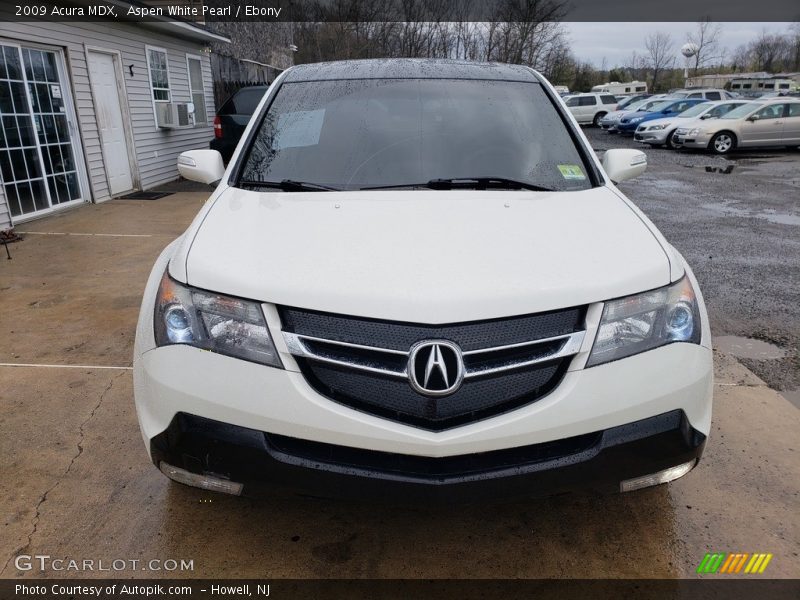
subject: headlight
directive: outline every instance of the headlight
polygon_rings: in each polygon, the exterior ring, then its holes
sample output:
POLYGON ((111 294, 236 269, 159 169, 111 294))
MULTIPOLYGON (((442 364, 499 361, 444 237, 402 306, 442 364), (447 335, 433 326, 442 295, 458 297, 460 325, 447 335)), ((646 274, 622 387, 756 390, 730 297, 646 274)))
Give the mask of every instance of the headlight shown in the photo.
POLYGON ((691 130, 688 135, 695 136, 701 133, 701 129, 699 128, 695 128, 691 130))
POLYGON ((670 125, 668 124, 662 124, 660 125, 655 125, 650 127, 650 130, 653 131, 662 130, 668 127, 670 125))
POLYGON ((154 325, 156 345, 185 344, 246 360, 277 367, 282 366, 266 324, 262 309, 258 303, 199 290, 182 285, 171 279, 166 270, 160 284, 155 305, 154 325))
POLYGON ((688 277, 684 276, 680 281, 659 289, 607 302, 604 307, 596 338, 586 366, 590 367, 636 354, 675 342, 700 343, 701 331, 700 315, 697 299, 688 277))
POLYGON ((630 123, 637 123, 643 120, 644 117, 638 117, 630 119, 630 123))

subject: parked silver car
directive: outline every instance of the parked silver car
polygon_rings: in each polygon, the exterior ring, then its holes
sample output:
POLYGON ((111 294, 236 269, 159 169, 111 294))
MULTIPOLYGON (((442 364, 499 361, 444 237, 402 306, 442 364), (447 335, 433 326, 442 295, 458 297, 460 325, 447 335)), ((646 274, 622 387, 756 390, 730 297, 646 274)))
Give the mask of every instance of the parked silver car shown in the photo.
POLYGON ((675 143, 684 147, 708 149, 717 154, 726 154, 738 147, 779 146, 790 146, 795 147, 800 145, 800 99, 776 98, 762 101, 756 101, 743 105, 720 117, 676 132, 674 138, 675 143))
POLYGON ((642 123, 635 131, 634 140, 643 143, 656 147, 666 145, 669 149, 674 147, 673 136, 679 127, 688 131, 698 122, 719 117, 748 102, 744 100, 725 100, 727 101, 707 102, 696 105, 677 115, 642 123))

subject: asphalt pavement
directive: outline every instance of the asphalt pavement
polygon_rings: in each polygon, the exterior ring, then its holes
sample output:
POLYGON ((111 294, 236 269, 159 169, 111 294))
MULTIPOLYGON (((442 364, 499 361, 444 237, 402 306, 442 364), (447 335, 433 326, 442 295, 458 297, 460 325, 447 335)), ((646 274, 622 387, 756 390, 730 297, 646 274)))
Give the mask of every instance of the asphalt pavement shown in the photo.
POLYGON ((740 355, 740 360, 773 388, 781 391, 800 406, 800 220, 800 151, 782 148, 737 151, 725 158, 698 151, 653 148, 633 141, 631 137, 608 133, 595 128, 585 128, 585 132, 597 152, 612 148, 636 148, 644 150, 648 156, 648 169, 642 177, 620 184, 620 188, 640 207, 687 260, 697 275, 709 311, 713 337, 739 336, 768 342, 783 350, 783 358, 754 358, 740 355))
MULTIPOLYGON (((769 336, 794 357, 758 361, 759 378, 727 352, 715 352, 715 401, 712 431, 703 460, 691 474, 671 484, 620 495, 571 494, 550 499, 492 505, 405 508, 292 497, 257 500, 215 494, 169 482, 149 461, 136 423, 130 370, 134 329, 145 279, 158 252, 185 228, 208 194, 181 192, 156 201, 115 201, 83 207, 17 227, 26 239, 9 247, 14 259, 0 263, 0 465, 0 578, 107 577, 109 572, 27 569, 21 555, 125 563, 116 577, 419 577, 423 578, 630 577, 692 577, 706 552, 770 552, 774 557, 763 577, 796 577, 800 570, 800 523, 797 518, 800 477, 797 442, 800 411, 769 386, 791 381, 797 338, 798 227, 789 217, 797 214, 797 154, 776 153, 770 165, 742 157, 731 174, 706 173, 704 165, 726 165, 722 159, 652 150, 649 174, 623 186, 694 265, 711 309, 713 334, 769 336), (146 568, 154 561, 191 561, 192 569, 173 571, 146 568)), ((589 130, 598 149, 632 144, 589 130)))

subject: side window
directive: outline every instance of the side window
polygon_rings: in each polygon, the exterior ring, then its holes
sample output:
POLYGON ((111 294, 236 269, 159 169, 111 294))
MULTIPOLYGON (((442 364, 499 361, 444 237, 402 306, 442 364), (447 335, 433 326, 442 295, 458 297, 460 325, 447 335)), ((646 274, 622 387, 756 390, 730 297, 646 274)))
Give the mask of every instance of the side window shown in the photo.
POLYGON ((789 109, 788 114, 789 117, 800 117, 800 103, 794 103, 788 105, 789 109))
POLYGON ((777 105, 767 106, 763 108, 756 113, 760 120, 773 119, 780 118, 783 114, 783 105, 775 104, 777 105))
POLYGON ((577 97, 572 97, 567 100, 566 105, 566 106, 571 107, 575 107, 580 105, 579 100, 581 99, 577 97))
POLYGON ((719 92, 707 92, 706 95, 706 99, 713 100, 720 100, 721 96, 719 92))
POLYGON ((614 104, 617 102, 615 96, 606 95, 601 97, 603 105, 604 104, 614 104))
POLYGON ((702 93, 698 92, 697 92, 689 95, 688 98, 700 98, 702 97, 702 93))
POLYGON ((187 55, 187 62, 189 81, 189 86, 193 103, 195 108, 194 117, 195 125, 200 126, 206 126, 208 123, 205 99, 204 82, 202 71, 202 59, 197 56, 187 55))
POLYGON ((168 102, 170 99, 170 88, 168 64, 167 54, 164 49, 150 47, 146 47, 151 92, 153 101, 158 102, 168 102))
POLYGON ((592 96, 587 96, 585 97, 581 97, 579 98, 580 102, 580 106, 592 106, 596 104, 596 97, 592 96))
MULTIPOLYGON (((252 115, 265 92, 265 88, 258 88, 250 89, 244 88, 237 92, 223 104, 219 111, 219 115, 252 115)), ((568 100, 567 106, 572 106, 568 100)))

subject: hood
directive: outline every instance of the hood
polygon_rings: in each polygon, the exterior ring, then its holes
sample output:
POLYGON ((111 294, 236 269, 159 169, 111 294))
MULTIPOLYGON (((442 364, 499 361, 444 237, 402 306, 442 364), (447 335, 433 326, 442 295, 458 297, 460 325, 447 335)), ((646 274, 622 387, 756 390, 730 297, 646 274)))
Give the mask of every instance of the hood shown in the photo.
POLYGON ((699 117, 692 118, 687 118, 675 119, 675 124, 677 128, 684 129, 690 129, 701 126, 705 124, 711 123, 718 120, 716 117, 703 119, 699 117))
POLYGON ((678 126, 682 122, 686 123, 691 121, 693 119, 680 119, 675 116, 671 117, 663 117, 652 119, 644 119, 648 127, 651 127, 655 125, 665 124, 678 126))
POLYGON ((188 284, 226 294, 283 305, 374 318, 425 323, 448 323, 533 313, 609 299, 666 285, 670 278, 669 261, 661 245, 634 210, 607 187, 575 192, 481 191, 373 191, 298 193, 268 193, 229 188, 213 204, 191 242, 173 260, 185 260, 188 284))
POLYGON ((623 114, 621 120, 628 123, 631 119, 639 117, 644 117, 654 114, 646 111, 637 111, 635 112, 627 112, 623 114))

